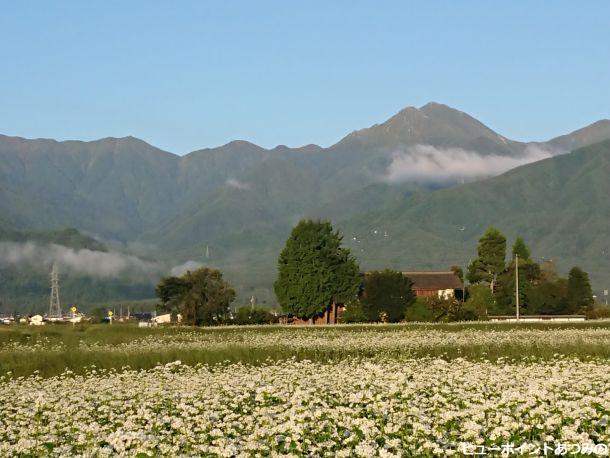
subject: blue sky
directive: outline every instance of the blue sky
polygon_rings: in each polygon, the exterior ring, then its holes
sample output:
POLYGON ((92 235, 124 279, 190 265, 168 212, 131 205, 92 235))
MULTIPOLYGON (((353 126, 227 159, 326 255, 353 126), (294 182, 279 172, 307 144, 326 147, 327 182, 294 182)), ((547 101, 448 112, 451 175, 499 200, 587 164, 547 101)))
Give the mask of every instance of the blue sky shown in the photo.
POLYGON ((220 145, 234 139, 246 139, 266 147, 315 143, 328 146, 350 132, 382 121, 404 107, 437 100, 467 112, 507 137, 519 140, 543 140, 570 131, 602 118, 610 118, 610 1, 413 2, 307 1, 303 2, 123 1, 78 2, 4 1, 0 23, 0 134, 86 140, 110 136, 134 135, 164 149, 181 154, 198 148, 220 145))

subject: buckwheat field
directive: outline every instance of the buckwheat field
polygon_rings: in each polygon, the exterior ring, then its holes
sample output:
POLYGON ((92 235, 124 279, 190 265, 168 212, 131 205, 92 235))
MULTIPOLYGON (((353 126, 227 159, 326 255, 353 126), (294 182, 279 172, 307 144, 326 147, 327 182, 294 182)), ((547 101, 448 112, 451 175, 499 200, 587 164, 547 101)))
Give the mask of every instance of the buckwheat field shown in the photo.
POLYGON ((58 326, 40 330, 19 328, 0 331, 0 456, 391 456, 538 455, 607 456, 610 439, 610 324, 588 325, 396 325, 313 327, 256 327, 213 329, 139 329, 123 325, 69 329, 58 326))

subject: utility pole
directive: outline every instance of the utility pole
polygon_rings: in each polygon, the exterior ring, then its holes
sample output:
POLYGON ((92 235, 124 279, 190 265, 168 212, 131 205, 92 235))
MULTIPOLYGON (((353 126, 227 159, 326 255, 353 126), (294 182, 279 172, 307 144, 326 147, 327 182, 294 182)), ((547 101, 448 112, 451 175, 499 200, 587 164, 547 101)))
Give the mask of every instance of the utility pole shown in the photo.
POLYGON ((465 305, 466 297, 466 279, 468 268, 468 266, 466 266, 462 274, 462 285, 463 289, 462 294, 462 305, 465 305))
POLYGON ((515 284, 516 291, 515 289, 516 297, 516 317, 517 321, 518 321, 520 317, 519 310, 519 286, 518 265, 518 254, 515 254, 515 278, 516 286, 515 284))

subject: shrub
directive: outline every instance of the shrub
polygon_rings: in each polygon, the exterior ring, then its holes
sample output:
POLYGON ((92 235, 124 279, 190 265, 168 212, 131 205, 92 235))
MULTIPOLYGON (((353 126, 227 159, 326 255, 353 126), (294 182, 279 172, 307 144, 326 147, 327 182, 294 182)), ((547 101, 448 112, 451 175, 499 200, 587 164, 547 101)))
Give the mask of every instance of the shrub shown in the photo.
POLYGON ((591 310, 587 313, 587 318, 590 319, 610 319, 610 306, 602 305, 597 305, 591 310))
POLYGON ((268 309, 257 307, 252 308, 251 306, 247 305, 239 308, 236 313, 233 319, 234 324, 243 325, 255 325, 270 324, 278 321, 276 316, 273 315, 268 309))
POLYGON ((359 300, 353 300, 346 304, 345 305, 345 309, 340 317, 340 323, 359 323, 368 322, 367 317, 363 310, 362 305, 359 300))
POLYGON ((436 321, 435 316, 426 299, 418 297, 412 305, 408 307, 405 315, 406 321, 415 322, 432 322, 436 321))

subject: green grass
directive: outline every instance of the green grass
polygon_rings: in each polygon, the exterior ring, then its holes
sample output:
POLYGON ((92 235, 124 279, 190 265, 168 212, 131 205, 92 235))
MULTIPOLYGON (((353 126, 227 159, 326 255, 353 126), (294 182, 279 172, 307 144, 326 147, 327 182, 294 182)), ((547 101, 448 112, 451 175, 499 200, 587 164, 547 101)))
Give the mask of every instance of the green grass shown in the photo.
POLYGON ((557 354, 584 359, 592 357, 610 359, 610 345, 607 337, 589 339, 586 345, 577 340, 556 341, 552 345, 542 340, 538 341, 535 336, 548 336, 561 330, 581 330, 587 335, 595 335, 596 330, 610 330, 610 321, 593 321, 578 323, 466 323, 444 324, 360 325, 322 327, 294 327, 274 326, 197 328, 175 327, 143 328, 128 324, 100 325, 49 325, 41 327, 21 326, 0 327, 0 376, 10 372, 12 377, 25 376, 36 373, 44 377, 57 375, 68 369, 76 373, 84 373, 93 369, 120 369, 128 366, 133 369, 148 369, 157 365, 179 360, 186 364, 216 364, 225 362, 255 364, 270 360, 305 359, 316 361, 330 361, 346 358, 402 358, 436 356, 447 358, 490 359, 554 358, 557 354), (447 342, 412 348, 402 348, 399 344, 382 349, 374 344, 381 339, 408 339, 411 333, 420 335, 447 333, 447 342), (200 345, 195 348, 177 348, 171 345, 142 346, 123 351, 114 347, 145 338, 163 342, 189 342, 200 338, 211 345, 200 345), (482 343, 476 340, 476 336, 492 332, 511 333, 523 330, 541 331, 526 341, 516 339, 507 343, 489 341, 482 343), (456 345, 451 338, 467 331, 474 338, 461 341, 456 345), (318 344, 296 346, 290 345, 293 338, 306 343, 308 339, 318 344), (364 332, 367 338, 366 342, 353 345, 343 344, 359 338, 364 332), (103 349, 81 349, 80 344, 104 345, 103 349), (250 344, 251 336, 261 336, 263 344, 250 344), (36 351, 22 351, 25 347, 36 351), (61 344, 61 350, 52 348, 61 344))

